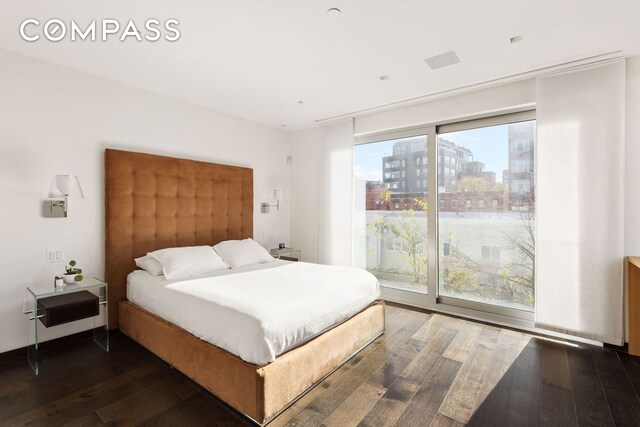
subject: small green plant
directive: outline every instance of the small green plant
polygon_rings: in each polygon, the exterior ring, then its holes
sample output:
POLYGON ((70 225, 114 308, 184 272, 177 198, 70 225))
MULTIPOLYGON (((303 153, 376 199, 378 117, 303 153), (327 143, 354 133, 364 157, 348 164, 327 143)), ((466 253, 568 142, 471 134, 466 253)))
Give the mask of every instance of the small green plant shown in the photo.
POLYGON ((82 271, 82 269, 78 268, 76 268, 77 263, 75 260, 71 260, 65 267, 65 275, 75 275, 74 278, 75 281, 78 282, 83 280, 82 271))

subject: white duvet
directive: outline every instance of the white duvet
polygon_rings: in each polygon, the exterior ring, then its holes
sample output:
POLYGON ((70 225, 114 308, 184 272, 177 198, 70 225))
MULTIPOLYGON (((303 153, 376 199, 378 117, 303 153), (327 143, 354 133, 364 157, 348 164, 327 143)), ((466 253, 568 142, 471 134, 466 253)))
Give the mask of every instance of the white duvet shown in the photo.
POLYGON ((151 312, 177 325, 202 339, 237 355, 247 362, 264 365, 274 361, 276 356, 305 342, 356 314, 380 296, 380 290, 377 280, 372 274, 358 268, 320 265, 301 262, 288 263, 281 260, 239 270, 225 270, 212 276, 179 281, 168 281, 162 276, 152 276, 145 271, 137 270, 128 276, 127 296, 130 301, 151 312))

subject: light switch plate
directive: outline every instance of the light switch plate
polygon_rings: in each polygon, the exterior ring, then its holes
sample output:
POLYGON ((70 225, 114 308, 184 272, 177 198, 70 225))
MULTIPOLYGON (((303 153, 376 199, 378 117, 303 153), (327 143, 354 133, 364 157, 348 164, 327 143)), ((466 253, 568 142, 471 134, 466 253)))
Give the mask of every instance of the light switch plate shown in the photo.
POLYGON ((61 262, 64 261, 64 250, 60 249, 47 249, 46 252, 46 262, 49 263, 61 262))

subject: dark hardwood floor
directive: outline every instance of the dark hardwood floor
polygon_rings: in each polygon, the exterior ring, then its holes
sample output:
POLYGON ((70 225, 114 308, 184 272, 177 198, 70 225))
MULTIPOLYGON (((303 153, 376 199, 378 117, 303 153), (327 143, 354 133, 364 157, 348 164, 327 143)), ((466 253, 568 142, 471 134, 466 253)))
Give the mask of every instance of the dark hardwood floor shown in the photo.
MULTIPOLYGON (((608 349, 554 341, 502 328, 387 305, 387 332, 280 415, 268 426, 456 426, 460 425, 513 426, 545 425, 550 426, 599 425, 640 426, 640 359, 608 349)), ((59 426, 128 425, 163 426, 252 426, 250 422, 150 353, 119 333, 113 333, 111 350, 108 354, 91 342, 81 341, 50 349, 43 356, 40 376, 35 376, 25 359, 6 362, 0 367, 0 425, 59 426)))

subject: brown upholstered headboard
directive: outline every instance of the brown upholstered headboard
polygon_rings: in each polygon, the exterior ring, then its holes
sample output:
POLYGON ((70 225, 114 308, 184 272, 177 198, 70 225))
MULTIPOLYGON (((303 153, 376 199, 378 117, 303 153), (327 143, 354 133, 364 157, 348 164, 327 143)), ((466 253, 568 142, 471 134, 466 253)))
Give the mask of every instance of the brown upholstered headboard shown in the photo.
POLYGON ((126 297, 126 277, 135 267, 134 259, 154 250, 170 247, 202 245, 212 245, 224 240, 253 237, 253 169, 148 154, 105 149, 105 212, 106 216, 105 245, 105 273, 109 294, 109 329, 118 327, 118 302, 126 297))

